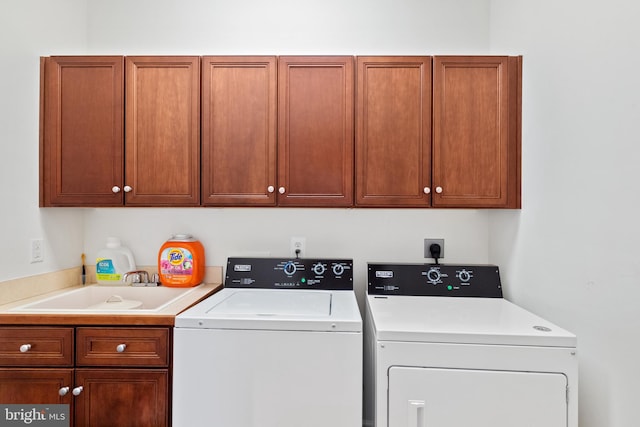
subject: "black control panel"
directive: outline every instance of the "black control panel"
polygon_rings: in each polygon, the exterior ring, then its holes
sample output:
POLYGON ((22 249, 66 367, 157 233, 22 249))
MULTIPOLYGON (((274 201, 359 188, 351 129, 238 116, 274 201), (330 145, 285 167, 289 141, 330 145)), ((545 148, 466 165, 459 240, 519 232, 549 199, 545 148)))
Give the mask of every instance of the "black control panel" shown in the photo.
POLYGON ((353 290, 353 261, 349 259, 295 259, 273 258, 229 258, 227 264, 225 287, 234 288, 263 288, 276 289, 280 288, 297 289, 344 290, 353 290))
POLYGON ((503 296, 498 266, 493 265, 455 265, 433 264, 398 264, 368 263, 368 294, 391 295, 470 297, 500 298, 503 296))

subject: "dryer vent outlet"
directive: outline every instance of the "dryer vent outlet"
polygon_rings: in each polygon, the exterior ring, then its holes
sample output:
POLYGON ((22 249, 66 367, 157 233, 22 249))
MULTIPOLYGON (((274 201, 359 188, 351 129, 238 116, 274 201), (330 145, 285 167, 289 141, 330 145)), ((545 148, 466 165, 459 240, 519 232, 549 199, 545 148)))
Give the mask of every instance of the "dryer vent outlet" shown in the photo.
POLYGON ((436 244, 440 246, 440 254, 438 259, 443 259, 445 254, 444 249, 444 239, 425 238, 424 241, 424 258, 434 258, 431 251, 431 245, 436 244))

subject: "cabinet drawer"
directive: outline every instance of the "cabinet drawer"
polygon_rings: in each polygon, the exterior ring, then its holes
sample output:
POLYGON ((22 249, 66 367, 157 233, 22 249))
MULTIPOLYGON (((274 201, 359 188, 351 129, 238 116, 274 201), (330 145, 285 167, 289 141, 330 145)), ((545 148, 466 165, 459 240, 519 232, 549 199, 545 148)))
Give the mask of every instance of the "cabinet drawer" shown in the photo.
POLYGON ((76 331, 76 366, 146 366, 163 367, 168 366, 169 358, 169 328, 113 328, 79 327, 76 331))
POLYGON ((53 327, 1 327, 0 332, 0 366, 73 366, 73 328, 53 327))

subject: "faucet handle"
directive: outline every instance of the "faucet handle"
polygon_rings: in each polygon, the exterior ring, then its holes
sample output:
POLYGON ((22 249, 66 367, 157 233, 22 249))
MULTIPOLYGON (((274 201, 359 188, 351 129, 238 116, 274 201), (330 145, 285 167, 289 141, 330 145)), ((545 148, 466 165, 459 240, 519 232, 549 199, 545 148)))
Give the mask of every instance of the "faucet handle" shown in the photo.
POLYGON ((132 271, 124 273, 122 278, 123 282, 127 283, 129 278, 131 278, 131 282, 134 283, 148 283, 149 279, 149 277, 148 272, 147 272, 143 270, 135 270, 137 271, 132 271))

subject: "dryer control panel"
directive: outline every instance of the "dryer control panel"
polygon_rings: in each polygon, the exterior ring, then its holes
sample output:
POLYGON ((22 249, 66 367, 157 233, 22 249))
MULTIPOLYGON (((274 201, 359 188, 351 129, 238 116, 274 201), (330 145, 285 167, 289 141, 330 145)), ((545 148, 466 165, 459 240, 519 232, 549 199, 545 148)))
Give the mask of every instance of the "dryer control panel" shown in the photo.
POLYGON ((400 264, 368 263, 368 294, 424 296, 478 297, 503 298, 502 290, 498 266, 493 265, 456 265, 434 264, 400 264))
POLYGON ((278 258, 233 258, 228 258, 225 282, 224 286, 232 288, 262 288, 275 289, 279 288, 300 289, 340 290, 353 290, 353 261, 349 259, 304 259, 296 258, 292 259, 278 258))

